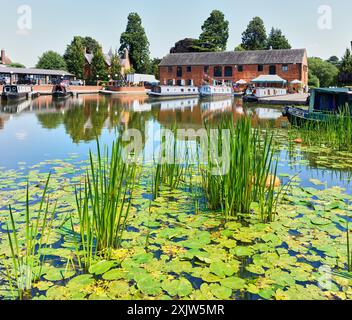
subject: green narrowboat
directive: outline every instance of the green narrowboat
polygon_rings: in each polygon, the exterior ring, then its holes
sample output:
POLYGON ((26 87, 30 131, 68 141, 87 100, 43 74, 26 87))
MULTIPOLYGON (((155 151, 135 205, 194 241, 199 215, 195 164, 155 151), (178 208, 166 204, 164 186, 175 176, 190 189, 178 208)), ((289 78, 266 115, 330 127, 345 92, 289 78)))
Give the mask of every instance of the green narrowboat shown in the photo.
POLYGON ((309 105, 309 109, 304 109, 290 106, 283 108, 283 115, 287 117, 292 125, 302 126, 308 122, 316 123, 325 122, 340 118, 341 116, 346 117, 346 116, 351 117, 352 113, 352 91, 348 88, 320 88, 318 89, 313 89, 307 102, 309 105))

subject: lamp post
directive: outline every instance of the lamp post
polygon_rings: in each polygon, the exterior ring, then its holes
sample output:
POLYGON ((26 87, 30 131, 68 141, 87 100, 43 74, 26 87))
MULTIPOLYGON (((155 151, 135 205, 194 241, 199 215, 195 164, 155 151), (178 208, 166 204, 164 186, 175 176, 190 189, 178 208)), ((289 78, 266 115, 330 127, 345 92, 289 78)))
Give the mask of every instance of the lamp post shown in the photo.
POLYGON ((97 80, 97 87, 98 85, 99 79, 99 75, 96 76, 97 80))

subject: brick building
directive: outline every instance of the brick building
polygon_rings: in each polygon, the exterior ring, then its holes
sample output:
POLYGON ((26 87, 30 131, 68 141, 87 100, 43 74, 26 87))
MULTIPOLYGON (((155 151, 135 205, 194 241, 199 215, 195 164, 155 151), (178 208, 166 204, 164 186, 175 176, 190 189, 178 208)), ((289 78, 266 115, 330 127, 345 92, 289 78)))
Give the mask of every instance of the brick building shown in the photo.
POLYGON ((8 65, 12 63, 12 62, 6 55, 6 53, 4 49, 1 49, 0 60, 0 65, 8 65))
POLYGON ((162 61, 159 66, 160 80, 161 84, 176 85, 192 85, 199 86, 205 83, 212 83, 214 80, 220 82, 234 83, 242 79, 248 83, 255 78, 261 75, 278 75, 289 83, 295 80, 300 80, 306 87, 308 84, 308 68, 307 53, 305 49, 292 49, 288 50, 273 50, 251 51, 216 52, 194 53, 175 53, 167 55, 162 61))

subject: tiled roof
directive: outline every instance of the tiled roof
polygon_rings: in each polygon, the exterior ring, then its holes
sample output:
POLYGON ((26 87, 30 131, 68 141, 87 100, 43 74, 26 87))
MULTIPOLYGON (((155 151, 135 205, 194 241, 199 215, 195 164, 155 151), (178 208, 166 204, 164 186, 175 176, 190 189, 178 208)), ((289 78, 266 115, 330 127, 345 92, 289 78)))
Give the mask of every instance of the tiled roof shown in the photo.
POLYGON ((175 53, 167 55, 160 64, 160 66, 194 65, 225 65, 229 64, 231 65, 235 64, 239 65, 246 64, 277 64, 275 63, 285 64, 302 63, 306 54, 306 49, 290 49, 288 50, 272 50, 250 51, 209 52, 199 53, 175 53))
POLYGON ((15 68, 11 67, 3 66, 0 65, 0 73, 11 74, 9 73, 20 74, 38 75, 59 76, 63 76, 61 75, 68 76, 74 76, 74 75, 66 71, 60 70, 48 70, 44 69, 28 68, 15 68))

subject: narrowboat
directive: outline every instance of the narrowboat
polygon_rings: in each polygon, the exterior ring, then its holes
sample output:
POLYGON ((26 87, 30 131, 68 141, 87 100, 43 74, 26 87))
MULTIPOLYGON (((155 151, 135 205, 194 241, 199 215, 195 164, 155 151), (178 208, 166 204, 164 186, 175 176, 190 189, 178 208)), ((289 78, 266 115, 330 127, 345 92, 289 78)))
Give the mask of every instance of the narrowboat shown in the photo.
POLYGON ((54 99, 65 99, 73 96, 73 94, 72 92, 68 90, 68 86, 67 86, 63 84, 59 84, 54 86, 52 91, 52 95, 54 99))
POLYGON ((291 106, 285 107, 284 106, 282 114, 288 118, 291 124, 298 126, 304 125, 308 122, 317 123, 329 121, 343 117, 351 117, 352 103, 352 91, 347 88, 321 88, 317 89, 313 89, 307 102, 309 102, 309 109, 304 109, 291 106))
POLYGON ((184 97, 195 96, 199 96, 199 90, 197 87, 193 86, 167 86, 161 85, 159 86, 154 86, 148 94, 150 97, 159 98, 184 97))
POLYGON ((234 94, 233 88, 229 86, 223 85, 202 85, 200 89, 200 95, 203 97, 225 96, 233 96, 234 94))
POLYGON ((6 85, 3 87, 2 98, 2 99, 11 101, 16 100, 20 100, 25 99, 29 96, 32 91, 32 86, 22 85, 6 85))

